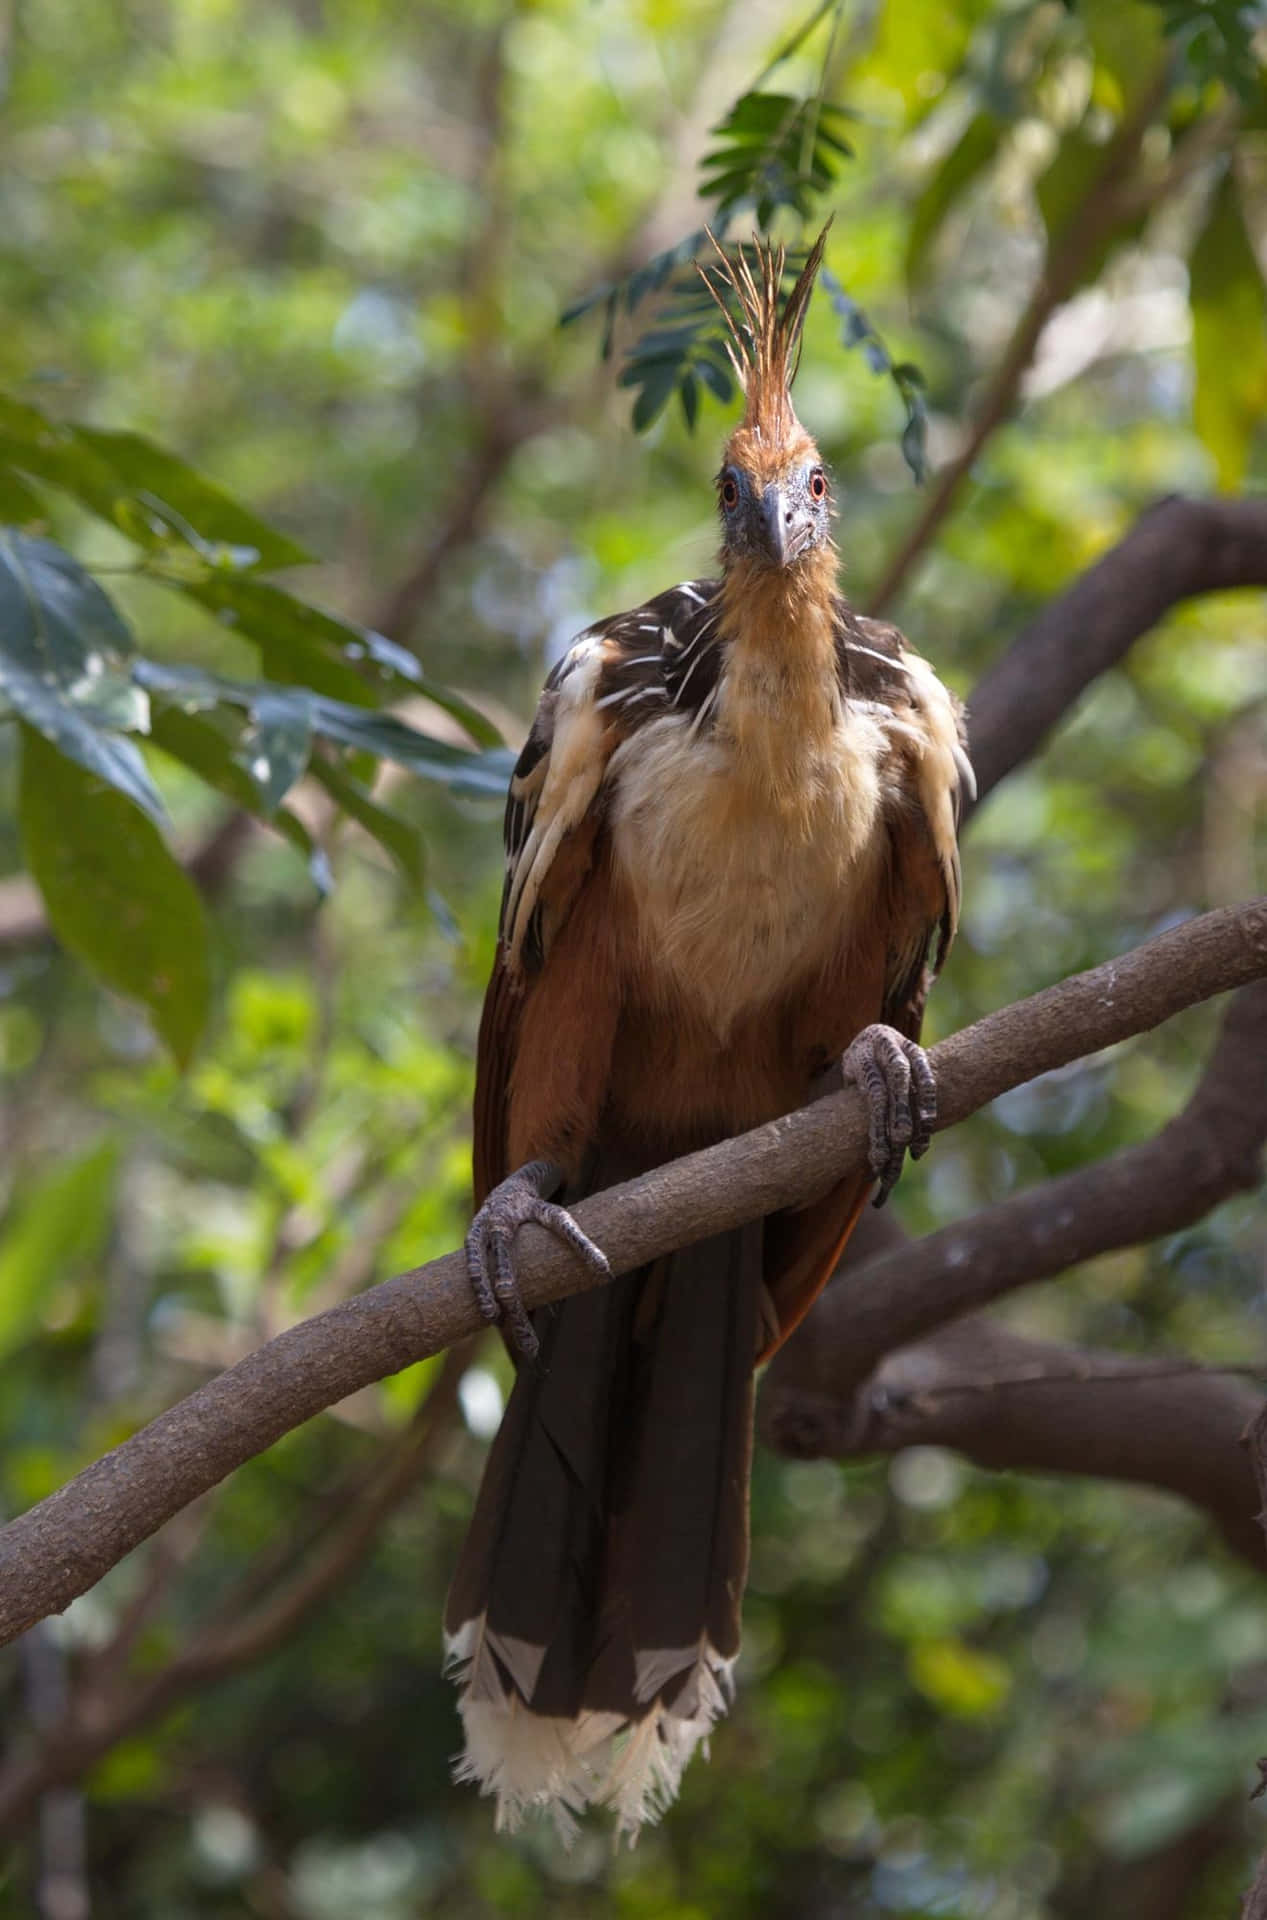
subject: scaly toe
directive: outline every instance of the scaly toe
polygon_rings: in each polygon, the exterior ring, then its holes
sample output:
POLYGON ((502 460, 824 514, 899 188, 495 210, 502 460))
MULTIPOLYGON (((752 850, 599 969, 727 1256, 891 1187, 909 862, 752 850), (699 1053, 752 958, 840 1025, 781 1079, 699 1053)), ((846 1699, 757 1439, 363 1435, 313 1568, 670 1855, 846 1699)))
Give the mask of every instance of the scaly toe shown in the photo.
POLYGON ((539 1352, 539 1341, 522 1298, 514 1270, 511 1248, 512 1234, 495 1226, 490 1234, 494 1270, 493 1289, 496 1307, 507 1335, 518 1353, 526 1360, 534 1360, 539 1352))
POLYGON ((499 1310, 492 1281, 488 1269, 489 1256, 485 1233, 485 1221, 478 1215, 466 1237, 464 1246, 468 1279, 479 1314, 485 1322, 492 1323, 499 1318, 499 1310))
POLYGON ((860 1032, 843 1057, 842 1066, 844 1078, 857 1084, 867 1101, 869 1126, 868 1163, 878 1186, 874 1204, 882 1206, 898 1180, 908 1149, 914 1159, 926 1152, 936 1114, 936 1086, 927 1057, 917 1044, 890 1028, 878 1024, 860 1032))
POLYGON ((485 1322, 499 1321, 512 1348, 524 1361, 536 1360, 541 1345, 520 1291, 514 1267, 513 1242, 522 1225, 535 1223, 564 1244, 598 1277, 609 1279, 611 1270, 604 1254, 581 1230, 568 1211, 544 1198, 561 1183, 560 1170, 547 1162, 531 1162, 490 1192, 476 1216, 465 1242, 467 1270, 476 1307, 485 1322))
POLYGON ((610 1265, 604 1253, 584 1232, 567 1209, 543 1200, 533 1211, 531 1217, 536 1223, 560 1239, 594 1272, 606 1280, 611 1277, 610 1265))

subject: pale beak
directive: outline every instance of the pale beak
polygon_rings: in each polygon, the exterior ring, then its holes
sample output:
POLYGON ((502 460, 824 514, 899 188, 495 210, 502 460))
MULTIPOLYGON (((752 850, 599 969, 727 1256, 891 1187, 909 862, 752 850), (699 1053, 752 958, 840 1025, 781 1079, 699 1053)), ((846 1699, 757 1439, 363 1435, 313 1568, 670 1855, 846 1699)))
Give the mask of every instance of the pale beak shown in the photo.
POLYGON ((812 534, 812 525, 809 515, 798 511, 789 504, 784 490, 775 482, 764 489, 758 511, 760 537, 768 556, 775 565, 784 567, 802 552, 812 534))

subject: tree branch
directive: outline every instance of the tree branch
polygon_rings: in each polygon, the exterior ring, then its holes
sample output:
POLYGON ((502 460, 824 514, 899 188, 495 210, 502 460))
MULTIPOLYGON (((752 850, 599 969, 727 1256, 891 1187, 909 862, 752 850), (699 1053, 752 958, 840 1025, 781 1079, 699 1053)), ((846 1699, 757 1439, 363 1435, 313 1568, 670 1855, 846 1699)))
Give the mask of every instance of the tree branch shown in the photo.
MULTIPOLYGON (((350 1392, 479 1330, 462 1254, 455 1253, 391 1280, 285 1332, 174 1407, 0 1532, 0 1643, 69 1602, 192 1499, 285 1433, 350 1392)), ((941 1127, 955 1124, 1014 1085, 1150 1028, 1203 998, 1267 975, 1266 898, 1197 918, 1116 959, 989 1016, 932 1050, 941 1096, 941 1127)), ((701 1237, 820 1195, 865 1156, 866 1130, 861 1098, 848 1088, 783 1118, 580 1203, 576 1216, 620 1273, 701 1237)), ((519 1267, 525 1297, 531 1306, 582 1289, 589 1277, 565 1250, 531 1227, 522 1236, 519 1267)))
POLYGON ((88 1662, 62 1712, 47 1725, 37 1743, 12 1755, 0 1771, 0 1831, 16 1831, 48 1789, 76 1781, 121 1739, 135 1734, 179 1703, 269 1654, 299 1628, 306 1616, 359 1567, 386 1519, 414 1487, 450 1431, 467 1356, 455 1348, 450 1353, 408 1429, 345 1494, 337 1520, 314 1545, 306 1560, 272 1592, 252 1602, 250 1577, 226 1601, 215 1618, 199 1627, 184 1647, 155 1672, 137 1673, 127 1666, 124 1632, 88 1662))
POLYGON ((1042 612, 983 677, 972 694, 969 713, 970 747, 981 798, 1033 753, 1089 684, 1112 666, 1175 604, 1204 593, 1267 585, 1267 500, 1197 500, 1174 497, 1160 501, 1140 518, 1129 534, 1042 612))
POLYGON ((1178 1495, 1213 1517, 1231 1548, 1261 1572, 1267 1569, 1267 1544, 1257 1523, 1254 1472, 1243 1442, 1247 1426, 1263 1406, 1262 1396, 1242 1382, 1213 1370, 1030 1339, 982 1316, 970 1316, 927 1340, 890 1354, 855 1394, 820 1410, 832 1424, 818 1426, 819 1451, 845 1460, 922 1444, 950 1447, 983 1467, 1074 1474, 1149 1485, 1178 1495))
POLYGON ((1267 981, 1259 980, 1236 995, 1205 1073, 1189 1103, 1154 1139, 1037 1187, 911 1244, 905 1242, 869 1260, 823 1294, 802 1329, 771 1364, 763 1397, 763 1424, 773 1445, 802 1452, 836 1452, 851 1420, 854 1396, 886 1355, 1022 1286, 1053 1277, 1079 1262, 1176 1231, 1204 1217, 1220 1200, 1258 1185, 1267 1126, 1267 981))

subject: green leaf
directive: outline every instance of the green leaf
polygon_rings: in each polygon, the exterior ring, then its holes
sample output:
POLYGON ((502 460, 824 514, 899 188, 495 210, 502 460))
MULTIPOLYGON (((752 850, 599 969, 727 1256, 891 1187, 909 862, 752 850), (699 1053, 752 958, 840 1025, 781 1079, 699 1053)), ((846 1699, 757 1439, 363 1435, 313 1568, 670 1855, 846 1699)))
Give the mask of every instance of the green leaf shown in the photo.
POLYGON ((949 83, 960 70, 977 22, 988 12, 998 16, 1004 10, 990 5, 990 0, 958 0, 954 6, 943 0, 901 0, 901 5, 887 5, 876 9, 874 34, 868 50, 852 69, 851 80, 873 93, 879 91, 893 95, 904 105, 907 126, 918 125, 945 96, 942 86, 929 85, 930 78, 949 83))
POLYGON ((119 1154, 117 1144, 107 1139, 85 1153, 61 1162, 46 1174, 23 1178, 17 1189, 18 1197, 0 1237, 0 1358, 12 1352, 37 1326, 52 1295, 77 1267, 97 1260, 105 1245, 112 1212, 119 1154))
POLYGON ((134 650, 131 634, 102 590, 74 560, 55 544, 0 528, 0 688, 16 712, 61 751, 123 793, 161 822, 164 809, 137 749, 118 733, 149 730, 149 709, 146 695, 129 673, 134 650))
POLYGON ((621 378, 621 384, 639 384, 632 413, 632 423, 635 431, 645 431, 663 410, 678 384, 680 360, 663 361, 656 360, 649 362, 639 362, 626 369, 621 378))
POLYGON ((866 314, 847 292, 833 273, 824 266, 820 272, 820 282, 841 324, 841 340, 847 350, 860 346, 871 370, 892 380, 906 409, 906 421, 900 440, 902 453, 915 480, 922 483, 926 472, 927 410, 924 397, 925 381, 920 369, 911 362, 894 362, 888 348, 866 314))
POLYGON ((144 710, 125 668, 136 650, 129 630, 101 588, 69 554, 50 541, 0 528, 0 636, 9 670, 28 674, 116 725, 134 725, 144 710))
POLYGON ((47 508, 34 490, 13 471, 0 466, 0 524, 16 527, 47 521, 47 508))
POLYGON ((238 718, 215 712, 210 719, 188 711, 179 704, 157 699, 152 704, 151 737, 155 744, 245 810, 258 815, 263 813, 262 793, 237 751, 243 728, 238 718))
POLYGON ((223 572, 186 580, 168 576, 164 582, 213 612, 223 624, 244 635, 258 648, 263 668, 272 679, 310 687, 332 697, 358 704, 373 705, 376 692, 345 657, 348 639, 358 637, 341 622, 304 603, 277 586, 246 574, 223 572))
POLYGON ((268 675, 353 704, 373 706, 381 695, 356 669, 358 662, 369 661, 452 715, 479 745, 500 746, 502 737, 490 721, 459 695, 429 680, 413 655, 376 632, 323 611, 256 577, 224 572, 191 579, 168 577, 165 582, 210 610, 256 645, 268 675))
POLYGON ((836 104, 816 98, 753 91, 741 97, 712 132, 717 143, 700 161, 700 196, 717 202, 717 219, 726 218, 751 201, 760 227, 769 227, 780 209, 791 208, 804 218, 810 214, 813 196, 824 192, 838 174, 838 158, 852 156, 853 150, 841 127, 849 114, 836 104))
POLYGON ((1253 438, 1267 408, 1267 310, 1262 279, 1246 231, 1232 174, 1229 168, 1215 194, 1208 219, 1189 261, 1195 371, 1194 416, 1195 429, 1214 459, 1221 490, 1236 491, 1244 478, 1253 438))
POLYGON ((138 434, 59 424, 37 408, 0 394, 0 459, 71 494, 84 506, 146 547, 160 547, 175 540, 208 558, 235 566, 283 567, 311 561, 310 553, 272 528, 178 458, 138 434))
POLYGON ((1262 10, 1239 0, 1158 0, 1167 36, 1178 46, 1188 73, 1199 88, 1215 80, 1230 88, 1247 107, 1261 106, 1263 95, 1263 69, 1261 57, 1255 46, 1255 32, 1261 28, 1262 10))
POLYGON ((455 792, 475 796, 503 796, 516 758, 511 749, 499 748, 474 753, 428 736, 392 715, 366 713, 317 697, 313 702, 313 729, 345 746, 391 760, 455 792))
MULTIPOLYGON (((1081 217, 1089 201, 1099 192, 1105 165, 1106 147, 1090 141, 1079 128, 1064 135, 1052 162, 1036 183, 1036 195, 1047 234, 1049 252, 1058 245, 1081 217)), ((1086 257, 1075 284, 1079 287, 1094 283, 1114 249, 1143 230, 1143 214, 1105 234, 1086 257)))
POLYGON ((998 119, 985 110, 976 113, 915 201, 909 224, 904 267, 907 286, 913 290, 925 282, 931 249, 949 212, 981 173, 991 164, 999 148, 1001 129, 998 119))
POLYGON ((272 814, 308 765, 312 739, 312 718, 303 705, 284 695, 263 691, 252 704, 250 723, 243 733, 234 755, 259 791, 265 813, 272 814))
POLYGON ((193 713, 227 704, 252 711, 264 693, 284 699, 308 715, 312 731, 356 752, 392 760, 459 793, 482 796, 503 794, 516 756, 505 747, 478 752, 433 738, 393 715, 371 712, 314 694, 301 687, 280 687, 263 682, 241 683, 197 669, 173 667, 150 661, 137 661, 135 677, 150 692, 193 713))
POLYGON ((209 999, 207 926, 198 890, 171 855, 155 826, 130 800, 50 745, 39 731, 23 725, 19 812, 26 864, 41 890, 52 926, 63 944, 112 988, 146 1005, 157 1030, 181 1064, 188 1062, 205 1023, 209 999))
POLYGON ((217 550, 233 565, 275 569, 313 562, 314 557, 307 549, 270 526, 177 457, 137 433, 108 431, 80 426, 68 429, 77 445, 88 448, 111 470, 125 495, 156 516, 152 534, 161 541, 174 533, 200 550, 217 550))
POLYGON ((243 759, 239 746, 244 732, 241 724, 218 707, 207 715, 190 712, 178 704, 156 699, 153 709, 152 740, 162 749, 251 814, 261 818, 297 849, 306 862, 311 879, 323 895, 330 893, 333 883, 326 855, 297 816, 282 806, 271 814, 266 812, 263 793, 243 759))
POLYGON ((1079 0, 1078 11, 1095 57, 1097 70, 1091 98, 1119 114, 1133 107, 1151 86, 1165 58, 1163 29, 1158 7, 1139 0, 1079 0))
POLYGON ((412 885, 421 892, 425 882, 425 856, 422 838, 415 827, 376 803, 366 788, 350 777, 332 761, 319 757, 312 762, 312 775, 347 814, 358 822, 394 859, 412 885))

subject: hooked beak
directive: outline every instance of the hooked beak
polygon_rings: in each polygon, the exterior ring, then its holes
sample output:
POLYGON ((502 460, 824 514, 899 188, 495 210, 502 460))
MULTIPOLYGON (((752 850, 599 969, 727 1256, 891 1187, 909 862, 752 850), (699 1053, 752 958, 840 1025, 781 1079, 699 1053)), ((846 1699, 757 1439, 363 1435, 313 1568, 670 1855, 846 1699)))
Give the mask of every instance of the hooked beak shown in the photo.
POLYGON ((777 483, 772 483, 764 489, 758 511, 759 528, 763 547, 774 566, 785 567, 803 551, 812 535, 812 526, 809 516, 790 505, 785 492, 777 483))

